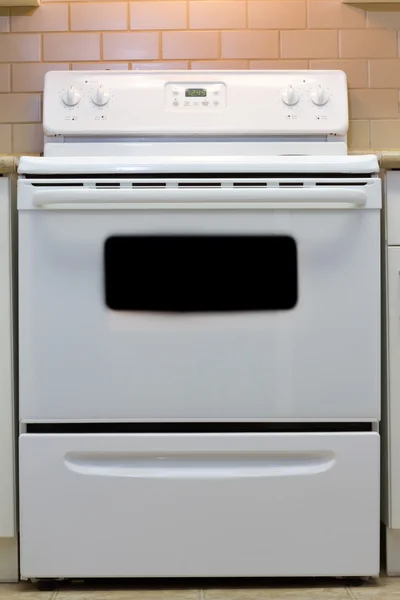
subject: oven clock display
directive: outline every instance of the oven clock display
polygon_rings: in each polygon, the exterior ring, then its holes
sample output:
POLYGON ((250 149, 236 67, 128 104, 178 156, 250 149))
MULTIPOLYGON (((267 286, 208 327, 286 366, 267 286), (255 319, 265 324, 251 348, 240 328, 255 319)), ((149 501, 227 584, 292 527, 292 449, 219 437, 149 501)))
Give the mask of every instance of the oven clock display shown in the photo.
POLYGON ((185 96, 188 97, 206 97, 207 95, 207 90, 205 89, 196 88, 192 88, 190 89, 186 89, 185 92, 185 96))

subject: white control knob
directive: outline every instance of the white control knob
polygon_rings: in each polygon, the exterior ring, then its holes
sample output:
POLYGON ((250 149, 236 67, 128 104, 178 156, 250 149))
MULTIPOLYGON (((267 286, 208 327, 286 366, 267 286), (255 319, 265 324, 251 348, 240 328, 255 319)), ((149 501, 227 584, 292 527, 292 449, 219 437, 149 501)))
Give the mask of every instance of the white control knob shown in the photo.
POLYGON ((322 106, 326 104, 327 103, 329 98, 327 90, 322 87, 321 85, 317 85, 315 89, 312 90, 311 95, 311 99, 314 104, 318 106, 322 106))
POLYGON ((298 91, 291 85, 290 85, 282 92, 281 96, 282 100, 286 105, 291 106, 296 105, 299 100, 299 96, 300 98, 298 91))
POLYGON ((63 94, 62 98, 64 103, 68 106, 74 106, 80 101, 81 95, 79 91, 73 86, 70 86, 67 91, 63 94))
POLYGON ((92 95, 92 99, 95 104, 99 106, 103 106, 109 102, 110 96, 109 92, 104 86, 100 85, 94 92, 92 95))

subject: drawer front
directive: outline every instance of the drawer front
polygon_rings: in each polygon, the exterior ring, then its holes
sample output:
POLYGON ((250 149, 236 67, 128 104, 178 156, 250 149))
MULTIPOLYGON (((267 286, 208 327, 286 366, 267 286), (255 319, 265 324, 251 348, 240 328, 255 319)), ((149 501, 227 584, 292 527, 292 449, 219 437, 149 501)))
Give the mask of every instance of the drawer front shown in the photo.
POLYGON ((22 577, 303 576, 377 575, 379 569, 379 435, 374 433, 276 433, 270 434, 73 434, 24 435, 20 437, 21 565, 22 577))

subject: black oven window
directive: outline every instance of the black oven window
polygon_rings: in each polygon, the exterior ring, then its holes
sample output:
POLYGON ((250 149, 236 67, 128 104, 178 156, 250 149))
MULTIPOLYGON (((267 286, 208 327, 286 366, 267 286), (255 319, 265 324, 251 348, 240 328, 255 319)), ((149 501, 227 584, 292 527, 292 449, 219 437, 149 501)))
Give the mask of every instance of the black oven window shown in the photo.
POLYGON ((112 236, 105 241, 105 297, 107 306, 112 310, 185 313, 290 310, 296 305, 298 296, 297 252, 295 240, 290 236, 244 235, 137 235, 133 236, 112 236))

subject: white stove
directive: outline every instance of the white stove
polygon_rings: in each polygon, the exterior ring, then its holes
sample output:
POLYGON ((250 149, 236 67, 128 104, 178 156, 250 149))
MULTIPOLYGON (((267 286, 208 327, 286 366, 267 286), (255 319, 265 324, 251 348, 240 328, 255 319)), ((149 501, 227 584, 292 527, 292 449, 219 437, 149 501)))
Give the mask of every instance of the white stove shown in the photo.
POLYGON ((23 578, 132 577, 372 576, 379 574, 380 280, 380 224, 381 190, 376 156, 347 156, 347 93, 345 75, 339 71, 225 72, 95 72, 50 72, 46 77, 44 99, 45 152, 43 158, 22 157, 19 170, 20 428, 21 572, 23 578))

